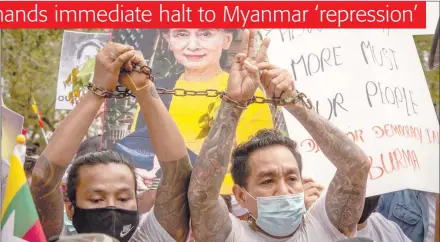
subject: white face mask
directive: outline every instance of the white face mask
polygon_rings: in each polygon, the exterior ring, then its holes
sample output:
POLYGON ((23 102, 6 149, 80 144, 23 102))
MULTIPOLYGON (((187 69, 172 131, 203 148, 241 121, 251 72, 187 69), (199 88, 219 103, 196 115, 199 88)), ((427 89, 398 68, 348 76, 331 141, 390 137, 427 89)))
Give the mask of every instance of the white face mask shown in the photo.
POLYGON ((231 200, 232 212, 236 217, 242 216, 249 213, 247 209, 240 206, 236 199, 235 200, 235 196, 231 196, 231 200))
POLYGON ((287 195, 263 197, 259 197, 255 198, 245 190, 251 197, 257 201, 258 217, 256 220, 257 225, 266 232, 274 236, 286 236, 290 235, 296 231, 300 224, 304 215, 306 212, 304 200, 304 193, 300 193, 287 195))

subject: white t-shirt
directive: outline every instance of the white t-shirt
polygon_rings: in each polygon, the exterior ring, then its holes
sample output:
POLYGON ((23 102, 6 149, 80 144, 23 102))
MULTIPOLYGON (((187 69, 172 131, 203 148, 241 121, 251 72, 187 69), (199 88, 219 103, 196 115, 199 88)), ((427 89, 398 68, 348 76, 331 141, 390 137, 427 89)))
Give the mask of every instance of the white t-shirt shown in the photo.
POLYGON ((434 241, 435 231, 436 208, 436 204, 437 194, 426 192, 422 194, 424 194, 428 202, 428 206, 429 222, 428 230, 424 238, 424 242, 432 242, 434 241))
POLYGON ((259 232, 253 230, 246 221, 242 221, 230 214, 230 217, 232 221, 232 231, 225 242, 255 242, 259 241, 264 242, 327 242, 343 240, 348 238, 334 227, 328 218, 325 207, 325 195, 322 195, 310 208, 305 215, 303 220, 298 229, 292 237, 281 239, 275 239, 259 232))
MULTIPOLYGON (((150 212, 145 213, 141 214, 138 216, 140 217, 139 219, 139 223, 138 227, 141 226, 144 221, 145 221, 147 217, 150 212)), ((150 211, 152 211, 151 209, 150 211)))
POLYGON ((376 242, 411 242, 411 240, 405 235, 400 227, 395 223, 387 219, 378 212, 373 212, 370 216, 367 221, 367 223, 365 227, 357 232, 357 236, 370 239, 376 242))
POLYGON ((135 232, 129 241, 130 242, 173 242, 175 241, 168 233, 159 223, 155 217, 153 210, 147 213, 145 218, 143 218, 140 224, 135 232))

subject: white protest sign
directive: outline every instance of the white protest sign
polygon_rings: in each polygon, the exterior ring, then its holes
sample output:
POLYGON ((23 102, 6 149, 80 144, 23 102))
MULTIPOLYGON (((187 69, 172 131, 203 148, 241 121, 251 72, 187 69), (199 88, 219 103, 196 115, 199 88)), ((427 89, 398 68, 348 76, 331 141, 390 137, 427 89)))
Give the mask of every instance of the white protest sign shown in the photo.
POLYGON ((110 39, 110 33, 88 33, 82 32, 64 31, 59 70, 57 85, 57 90, 55 108, 57 110, 72 110, 74 106, 68 101, 68 94, 71 90, 71 83, 65 86, 64 82, 74 67, 81 67, 90 57, 95 57, 98 52, 110 39))
MULTIPOLYGON (((271 36, 271 45, 268 51, 269 58, 272 63, 288 70, 296 77, 295 86, 311 99, 316 110, 342 130, 362 148, 373 162, 368 181, 367 195, 371 196, 408 188, 439 193, 439 125, 413 38, 410 34, 394 32, 390 34, 380 30, 286 30, 274 29, 261 31, 262 36, 271 36)), ((303 156, 304 168, 304 175, 313 176, 320 184, 329 184, 336 169, 320 150, 311 137, 294 117, 285 110, 285 117, 290 136, 296 141, 303 156)))

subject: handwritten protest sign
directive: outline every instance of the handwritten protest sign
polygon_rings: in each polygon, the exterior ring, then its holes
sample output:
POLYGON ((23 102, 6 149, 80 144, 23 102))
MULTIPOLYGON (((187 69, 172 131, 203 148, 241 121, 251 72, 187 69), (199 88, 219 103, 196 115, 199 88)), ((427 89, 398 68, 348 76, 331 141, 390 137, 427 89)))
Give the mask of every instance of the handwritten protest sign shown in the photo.
MULTIPOLYGON (((268 54, 272 63, 289 70, 294 75, 297 89, 307 94, 312 100, 316 110, 345 132, 352 139, 361 146, 370 158, 372 165, 369 176, 367 195, 371 196, 408 188, 439 193, 439 125, 414 43, 413 37, 409 34, 376 30, 287 30, 273 29, 260 31, 263 36, 270 36, 272 42, 268 54)), ((336 170, 323 154, 311 137, 300 124, 286 111, 285 118, 290 136, 297 141, 304 160, 304 175, 312 176, 320 183, 329 184, 336 170)))

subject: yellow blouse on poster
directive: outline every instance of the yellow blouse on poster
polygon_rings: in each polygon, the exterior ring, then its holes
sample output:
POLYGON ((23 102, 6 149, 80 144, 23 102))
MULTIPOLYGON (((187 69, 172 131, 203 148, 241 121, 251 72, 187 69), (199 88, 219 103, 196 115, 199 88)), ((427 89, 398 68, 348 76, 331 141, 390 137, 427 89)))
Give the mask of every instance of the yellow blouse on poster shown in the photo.
MULTIPOLYGON (((217 97, 195 96, 173 96, 170 104, 169 111, 173 119, 176 123, 188 149, 198 155, 204 140, 207 136, 216 116, 221 103, 221 99, 217 97)), ((246 141, 259 130, 264 129, 269 129, 274 127, 271 112, 268 104, 251 104, 242 114, 236 132, 236 143, 239 144, 246 141)), ((223 72, 209 80, 193 81, 185 81, 182 74, 175 84, 174 89, 182 89, 196 91, 203 91, 209 89, 213 89, 221 91, 226 90, 229 73, 223 72)), ((220 194, 232 194, 233 181, 229 172, 225 178, 220 194)), ((263 92, 258 89, 254 96, 265 96, 263 92)))
MULTIPOLYGON (((169 110, 172 117, 175 121, 183 137, 188 148, 197 154, 199 153, 204 139, 207 135, 222 101, 218 98, 199 96, 173 96, 169 110)), ((247 141, 247 139, 261 129, 269 128, 273 128, 272 116, 268 105, 254 104, 248 107, 243 113, 237 128, 236 139, 237 144, 247 141)), ((183 74, 176 83, 174 88, 177 89, 179 88, 187 90, 202 91, 208 89, 214 89, 222 91, 227 88, 228 73, 224 72, 207 81, 187 81, 183 80, 183 74)), ((259 89, 256 93, 257 96, 265 96, 259 89)))

